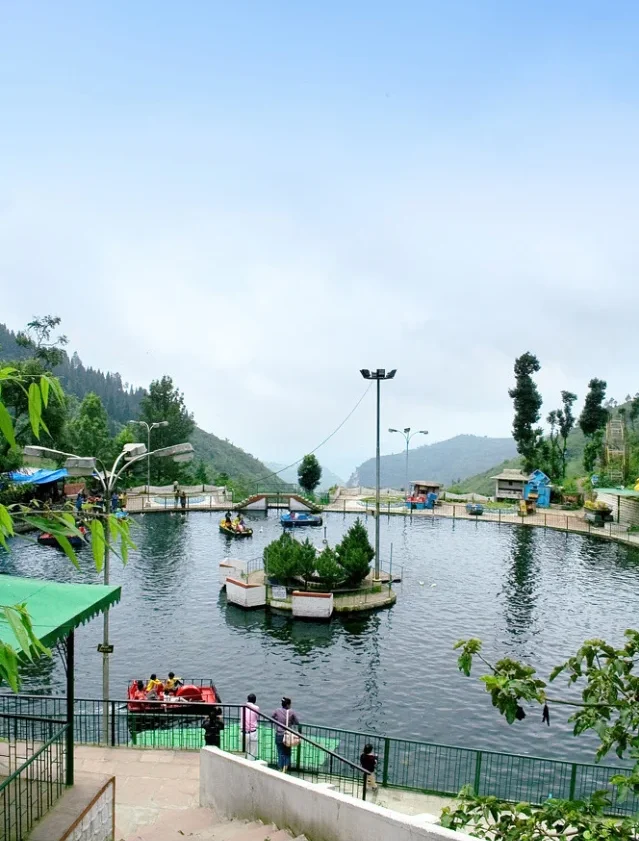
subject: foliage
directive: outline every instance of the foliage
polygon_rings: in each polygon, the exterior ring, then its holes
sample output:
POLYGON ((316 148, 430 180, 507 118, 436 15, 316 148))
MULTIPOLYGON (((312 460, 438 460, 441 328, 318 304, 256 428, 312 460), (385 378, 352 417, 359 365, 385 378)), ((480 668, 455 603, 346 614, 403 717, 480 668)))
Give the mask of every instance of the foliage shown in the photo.
POLYGON ((306 584, 313 577, 316 570, 317 553, 315 548, 307 537, 302 543, 298 543, 298 557, 297 561, 298 569, 298 573, 304 580, 306 584))
POLYGON ((540 364, 537 358, 532 353, 526 352, 516 360, 514 365, 515 379, 515 387, 508 392, 514 404, 513 434, 518 450, 524 461, 524 470, 528 473, 535 469, 542 432, 536 425, 539 420, 542 400, 532 375, 540 370, 540 364))
POLYGON ((299 551, 300 544, 287 532, 283 532, 279 538, 265 547, 263 556, 265 569, 269 576, 285 582, 290 580, 300 574, 299 551))
POLYGON ((375 556, 375 552, 369 541, 367 530, 358 516, 355 522, 348 530, 341 542, 335 547, 339 563, 344 570, 347 582, 354 586, 360 583, 368 574, 370 570, 370 564, 375 556))
POLYGON ((194 475, 195 483, 205 485, 209 483, 209 478, 207 469, 205 463, 200 459, 197 463, 193 475, 194 475))
POLYGON ((575 418, 572 411, 573 405, 577 399, 577 395, 568 391, 562 390, 561 394, 562 402, 562 408, 556 411, 557 421, 562 442, 561 451, 561 476, 563 480, 566 475, 566 471, 568 440, 569 436, 573 429, 575 424, 575 418))
MULTIPOLYGON (((614 775, 610 781, 620 796, 639 793, 639 676, 635 672, 639 654, 639 630, 626 630, 624 644, 618 648, 600 639, 586 640, 573 657, 551 670, 548 683, 537 677, 534 668, 506 657, 492 665, 481 654, 481 641, 475 638, 459 641, 454 647, 459 650, 458 667, 468 676, 476 657, 489 669, 481 679, 491 696, 492 703, 511 724, 524 717, 522 703, 535 703, 544 706, 543 720, 550 724, 550 709, 554 705, 569 705, 576 709, 570 719, 576 736, 592 729, 600 741, 596 756, 597 762, 612 750, 620 758, 629 757, 634 764, 631 770, 614 775), (580 685, 581 701, 549 696, 548 685, 560 676, 566 676, 569 685, 580 685)), ((458 808, 444 809, 442 824, 453 829, 471 829, 473 834, 486 838, 521 839, 541 839, 560 836, 581 838, 590 841, 607 838, 631 839, 639 830, 639 822, 634 819, 612 820, 603 816, 611 801, 607 791, 595 793, 588 801, 572 802, 550 799, 540 806, 504 803, 494 798, 477 797, 468 787, 462 793, 458 808)))
MULTIPOLYGON (((50 655, 50 651, 42 644, 35 634, 25 603, 13 605, 0 605, 0 611, 11 628, 23 651, 25 656, 32 661, 34 657, 43 654, 50 655)), ((13 648, 0 640, 0 686, 6 682, 15 693, 19 691, 18 659, 17 654, 13 648)))
MULTIPOLYGON (((168 425, 154 430, 150 449, 154 450, 189 441, 195 426, 193 416, 187 411, 182 393, 174 386, 172 379, 168 376, 164 376, 159 380, 151 382, 148 393, 142 398, 141 404, 140 419, 151 425, 156 422, 166 421, 168 425)), ((150 474, 152 484, 161 485, 170 483, 180 478, 180 466, 169 459, 151 459, 150 474)))
MULTIPOLYGON (((586 397, 583 409, 579 418, 579 425, 584 435, 590 439, 589 443, 593 443, 599 432, 605 427, 609 417, 609 412, 603 405, 606 392, 607 382, 593 377, 588 384, 589 390, 586 397)), ((584 455, 584 469, 590 473, 594 467, 594 462, 600 451, 594 452, 594 448, 590 447, 584 455)))
POLYGON ((327 545, 319 554, 316 559, 316 573, 330 591, 334 588, 344 579, 344 572, 338 561, 337 555, 334 549, 327 545))
POLYGON ((603 430, 596 430, 589 438, 585 446, 583 456, 583 466, 584 470, 587 474, 591 474, 594 470, 598 459, 601 457, 603 448, 604 436, 603 430))
POLYGON ((116 453, 109 431, 109 425, 107 413, 99 396, 93 393, 88 393, 80 405, 77 416, 70 422, 68 432, 72 450, 80 456, 94 456, 104 461, 110 461, 115 457, 116 453))
POLYGON ((38 360, 46 367, 52 368, 60 364, 66 355, 63 349, 68 342, 67 336, 61 334, 53 339, 52 334, 59 326, 61 322, 61 317, 47 315, 42 317, 34 317, 32 321, 27 324, 26 330, 18 333, 15 338, 16 344, 27 351, 29 355, 38 360))
POLYGON ((302 489, 309 494, 313 492, 320 482, 322 473, 322 469, 315 455, 311 454, 307 454, 303 458, 298 468, 297 474, 299 483, 302 489))
MULTIPOLYGON (((234 498, 243 498, 255 492, 256 484, 270 473, 268 468, 260 461, 233 444, 201 429, 196 426, 191 435, 190 440, 196 450, 198 458, 203 461, 211 475, 215 476, 214 484, 232 487, 234 494, 234 498), (226 475, 226 479, 221 479, 220 475, 226 475)), ((279 477, 270 475, 267 481, 269 490, 285 489, 285 485, 279 477)))

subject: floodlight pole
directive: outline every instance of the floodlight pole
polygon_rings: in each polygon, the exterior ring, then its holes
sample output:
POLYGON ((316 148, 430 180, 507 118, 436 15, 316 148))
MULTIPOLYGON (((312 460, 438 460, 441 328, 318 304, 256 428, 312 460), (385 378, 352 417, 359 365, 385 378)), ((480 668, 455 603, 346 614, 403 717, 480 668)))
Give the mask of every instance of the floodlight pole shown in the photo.
POLYGON ((401 430, 393 428, 389 428, 388 432, 401 434, 405 437, 406 445, 405 468, 405 497, 407 500, 409 495, 408 484, 408 479, 409 471, 408 473, 409 459, 409 444, 413 437, 418 434, 428 435, 428 430, 417 430, 411 433, 411 428, 405 428, 401 430))
POLYGON ((365 379, 370 380, 376 380, 376 483, 375 506, 375 552, 374 581, 380 581, 380 551, 379 547, 380 541, 379 525, 380 511, 380 419, 381 414, 380 409, 381 405, 380 388, 381 380, 390 379, 394 378, 396 372, 396 368, 386 373, 385 369, 379 369, 371 371, 367 369, 361 369, 360 372, 365 379))

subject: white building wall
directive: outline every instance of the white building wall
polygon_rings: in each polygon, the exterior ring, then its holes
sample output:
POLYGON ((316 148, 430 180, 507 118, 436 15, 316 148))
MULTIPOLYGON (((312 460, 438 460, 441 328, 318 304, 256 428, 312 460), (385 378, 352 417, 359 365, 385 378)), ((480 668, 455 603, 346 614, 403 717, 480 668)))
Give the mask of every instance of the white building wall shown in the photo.
POLYGON ((227 602, 238 605, 244 608, 252 608, 266 605, 266 587, 263 585, 249 585, 231 578, 226 578, 226 584, 227 602))
POLYGON ((325 594, 307 593, 294 591, 292 595, 292 611, 294 617, 306 618, 327 619, 331 617, 333 612, 333 594, 325 594))

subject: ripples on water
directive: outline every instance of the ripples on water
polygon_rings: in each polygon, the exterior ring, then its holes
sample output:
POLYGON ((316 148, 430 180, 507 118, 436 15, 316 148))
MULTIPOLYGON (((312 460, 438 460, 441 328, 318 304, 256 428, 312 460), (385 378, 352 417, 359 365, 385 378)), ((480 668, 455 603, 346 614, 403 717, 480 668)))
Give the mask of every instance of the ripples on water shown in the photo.
MULTIPOLYGON (((228 555, 249 559, 259 556, 264 546, 281 533, 277 516, 254 520, 254 539, 230 543, 218 530, 218 516, 195 512, 188 515, 152 514, 131 521, 137 547, 125 569, 116 559, 112 564, 112 582, 123 584, 122 602, 111 611, 111 633, 116 652, 111 659, 111 697, 124 697, 129 678, 173 670, 185 676, 214 678, 226 702, 240 701, 253 690, 264 710, 270 713, 283 693, 291 695, 301 716, 309 722, 471 747, 593 760, 595 740, 571 737, 565 715, 553 715, 551 728, 541 726, 540 711, 532 707, 525 721, 509 727, 494 711, 477 678, 464 678, 457 670, 452 644, 461 637, 480 636, 489 660, 505 655, 526 659, 545 677, 553 666, 574 652, 584 639, 599 636, 618 643, 625 628, 634 626, 639 602, 639 551, 598 540, 538 529, 442 519, 383 518, 380 544, 385 565, 392 545, 394 571, 404 570, 397 603, 390 611, 335 620, 328 624, 294 622, 286 616, 228 608, 218 585, 218 563, 228 555)), ((10 554, 0 554, 0 572, 66 581, 99 581, 89 551, 84 550, 79 574, 57 550, 15 540, 10 554)), ((96 651, 103 628, 98 618, 76 632, 76 695, 99 698, 101 690, 101 658, 96 651)), ((56 659, 42 661, 25 672, 26 687, 63 691, 63 671, 56 659)), ((333 513, 325 517, 329 542, 334 545, 354 518, 333 513)), ((321 545, 322 529, 307 532, 314 544, 321 545)))

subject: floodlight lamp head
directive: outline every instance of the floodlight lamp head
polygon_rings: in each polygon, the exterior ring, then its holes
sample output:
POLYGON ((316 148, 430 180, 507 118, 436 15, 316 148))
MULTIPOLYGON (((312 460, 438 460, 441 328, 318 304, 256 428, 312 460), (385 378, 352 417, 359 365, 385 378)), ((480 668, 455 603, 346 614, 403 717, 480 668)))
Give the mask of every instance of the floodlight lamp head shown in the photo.
POLYGON ((360 369, 360 372, 364 379, 370 379, 371 377, 370 370, 368 369, 360 369))
POLYGON ((397 371, 397 369, 393 369, 384 377, 387 379, 392 379, 394 378, 397 371))

